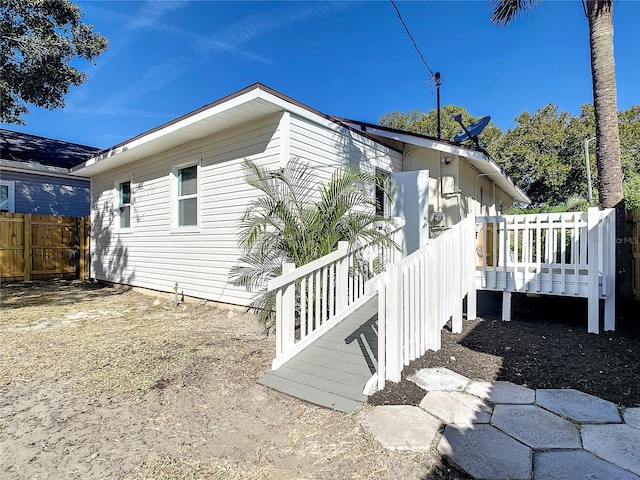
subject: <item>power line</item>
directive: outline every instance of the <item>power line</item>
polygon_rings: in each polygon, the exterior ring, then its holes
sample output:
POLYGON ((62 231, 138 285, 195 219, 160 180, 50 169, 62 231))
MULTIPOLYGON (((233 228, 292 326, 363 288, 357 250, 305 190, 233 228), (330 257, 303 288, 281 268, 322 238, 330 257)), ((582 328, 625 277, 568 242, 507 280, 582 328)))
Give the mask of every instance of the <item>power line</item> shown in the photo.
POLYGON ((395 0, 390 0, 390 1, 396 12, 398 17, 404 28, 412 43, 422 62, 426 67, 433 78, 435 75, 424 58, 415 40, 411 34, 406 24, 403 19, 397 6, 394 1, 395 0))

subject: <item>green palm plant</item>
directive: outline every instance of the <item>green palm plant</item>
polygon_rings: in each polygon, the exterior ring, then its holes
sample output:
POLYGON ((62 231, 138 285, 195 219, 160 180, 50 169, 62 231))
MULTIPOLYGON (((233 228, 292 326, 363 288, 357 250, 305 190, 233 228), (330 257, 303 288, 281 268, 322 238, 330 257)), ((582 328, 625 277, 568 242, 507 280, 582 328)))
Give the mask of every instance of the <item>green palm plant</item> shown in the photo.
POLYGON ((275 292, 267 292, 266 287, 268 281, 280 275, 283 263, 294 263, 299 267, 336 250, 339 241, 347 241, 352 248, 366 243, 385 248, 399 248, 388 235, 395 225, 394 220, 376 213, 376 199, 372 191, 374 187, 382 189, 386 196, 390 195, 390 184, 374 174, 367 173, 352 165, 347 165, 336 170, 328 183, 324 184, 320 181, 306 162, 294 156, 283 169, 267 170, 248 160, 244 164, 245 179, 248 184, 260 191, 261 195, 250 201, 241 220, 238 235, 238 242, 243 252, 239 264, 231 269, 231 282, 258 294, 249 307, 258 313, 261 322, 268 328, 272 327, 275 302, 275 292))

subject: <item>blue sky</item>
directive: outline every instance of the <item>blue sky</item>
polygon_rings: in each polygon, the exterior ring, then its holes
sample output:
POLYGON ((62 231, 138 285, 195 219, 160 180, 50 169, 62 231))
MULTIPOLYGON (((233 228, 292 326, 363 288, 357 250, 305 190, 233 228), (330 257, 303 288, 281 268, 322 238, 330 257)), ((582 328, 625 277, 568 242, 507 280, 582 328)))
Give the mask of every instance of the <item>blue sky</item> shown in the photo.
MULTIPOLYGON (((10 126, 6 128, 106 148, 254 83, 258 81, 325 113, 371 122, 390 111, 431 110, 437 102, 427 79, 431 76, 418 57, 390 2, 338 2, 80 1, 85 20, 110 40, 110 47, 95 64, 77 63, 89 76, 89 82, 69 93, 65 110, 48 111, 31 107, 26 126, 10 126)), ((580 1, 546 1, 534 12, 504 29, 489 24, 488 1, 396 2, 431 70, 443 73, 442 105, 461 105, 474 116, 491 115, 495 124, 506 130, 523 110, 533 112, 550 102, 577 115, 582 104, 592 102, 587 23, 580 1)), ((614 7, 614 37, 619 110, 640 103, 640 0, 616 0, 614 7)))

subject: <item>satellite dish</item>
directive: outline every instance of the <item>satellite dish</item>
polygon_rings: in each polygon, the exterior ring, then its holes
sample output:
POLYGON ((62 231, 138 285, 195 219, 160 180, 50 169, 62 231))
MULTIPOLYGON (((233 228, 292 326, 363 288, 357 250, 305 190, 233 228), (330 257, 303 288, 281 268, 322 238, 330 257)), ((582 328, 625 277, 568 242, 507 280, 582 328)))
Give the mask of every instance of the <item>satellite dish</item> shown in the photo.
POLYGON ((460 113, 453 118, 463 127, 463 131, 457 133, 454 137, 454 142, 461 142, 465 140, 469 139, 473 140, 477 145, 478 143, 477 137, 488 124, 492 118, 490 116, 486 116, 466 127, 464 125, 462 122, 462 117, 460 113))

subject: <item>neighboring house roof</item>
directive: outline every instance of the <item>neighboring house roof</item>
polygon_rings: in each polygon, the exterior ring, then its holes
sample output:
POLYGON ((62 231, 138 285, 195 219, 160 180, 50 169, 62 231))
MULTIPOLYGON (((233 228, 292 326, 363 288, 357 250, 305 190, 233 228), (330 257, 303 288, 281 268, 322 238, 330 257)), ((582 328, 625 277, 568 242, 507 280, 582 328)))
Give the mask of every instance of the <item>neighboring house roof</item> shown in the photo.
POLYGON ((107 149, 71 169, 71 174, 88 177, 170 149, 187 142, 203 138, 212 134, 267 115, 288 111, 316 122, 330 126, 340 125, 376 142, 385 144, 393 149, 392 142, 385 143, 380 137, 401 141, 459 155, 465 158, 483 173, 497 176, 496 183, 519 202, 529 203, 529 199, 500 169, 487 153, 482 150, 455 143, 377 126, 367 123, 348 120, 324 114, 285 95, 261 84, 257 83, 223 98, 107 149))
POLYGON ((42 174, 66 175, 71 167, 88 158, 97 154, 101 150, 94 147, 18 132, 4 129, 0 129, 0 167, 12 170, 25 171, 42 174))
POLYGON ((532 203, 525 192, 519 188, 491 157, 484 149, 406 131, 354 120, 336 117, 336 119, 352 127, 360 129, 368 134, 432 149, 462 157, 482 175, 487 176, 493 180, 500 188, 513 197, 515 201, 522 203, 532 203))

